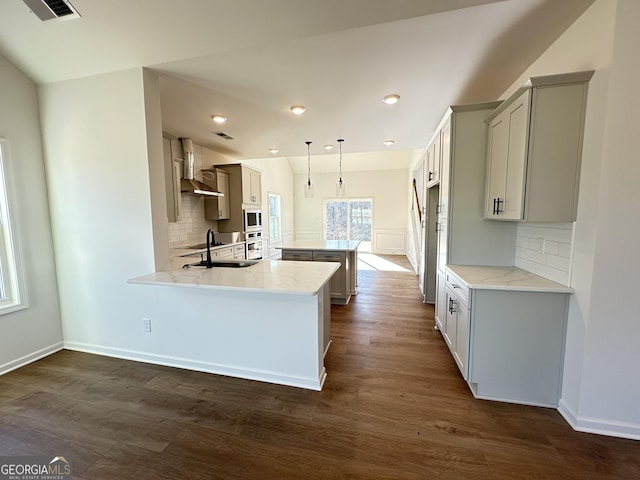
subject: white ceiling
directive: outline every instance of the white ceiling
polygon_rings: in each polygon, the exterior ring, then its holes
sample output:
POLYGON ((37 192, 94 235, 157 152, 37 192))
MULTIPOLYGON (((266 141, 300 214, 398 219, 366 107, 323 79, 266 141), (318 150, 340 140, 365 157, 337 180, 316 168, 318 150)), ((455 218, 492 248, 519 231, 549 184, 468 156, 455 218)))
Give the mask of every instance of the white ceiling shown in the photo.
POLYGON ((324 155, 323 145, 344 137, 344 153, 409 150, 423 147, 448 105, 495 100, 594 0, 107 0, 70 0, 82 18, 68 21, 41 22, 21 0, 2 0, 0 7, 0 52, 38 83, 48 83, 141 66, 152 68, 161 75, 163 129, 171 134, 193 138, 196 143, 239 159, 266 158, 270 147, 281 149, 277 156, 306 156, 306 140, 312 141, 312 155, 324 155), (383 95, 397 92, 402 100, 392 107, 381 103, 383 95), (287 110, 292 104, 303 104, 309 110, 298 118, 287 110), (222 128, 211 123, 210 115, 225 114, 229 120, 222 128), (211 132, 222 130, 236 139, 223 140, 211 132), (388 137, 397 142, 390 148, 381 144, 388 137))

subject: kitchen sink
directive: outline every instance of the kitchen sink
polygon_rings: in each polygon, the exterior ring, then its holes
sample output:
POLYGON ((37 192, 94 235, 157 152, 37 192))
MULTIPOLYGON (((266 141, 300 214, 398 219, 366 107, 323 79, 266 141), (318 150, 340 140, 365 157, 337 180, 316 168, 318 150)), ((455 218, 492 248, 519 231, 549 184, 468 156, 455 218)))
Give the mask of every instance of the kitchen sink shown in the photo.
MULTIPOLYGON (((211 260, 211 267, 239 268, 249 267, 258 263, 258 260, 211 260)), ((183 268, 200 267, 207 267, 207 263, 206 260, 202 260, 202 261, 183 265, 183 268)))

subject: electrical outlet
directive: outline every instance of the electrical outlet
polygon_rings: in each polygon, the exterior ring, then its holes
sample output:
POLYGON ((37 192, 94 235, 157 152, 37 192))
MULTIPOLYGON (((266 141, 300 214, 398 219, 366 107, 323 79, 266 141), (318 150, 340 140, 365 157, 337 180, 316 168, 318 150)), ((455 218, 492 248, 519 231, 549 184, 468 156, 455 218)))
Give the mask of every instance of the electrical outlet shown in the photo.
POLYGON ((143 332, 147 333, 151 333, 151 319, 149 318, 144 318, 142 319, 143 325, 143 332))

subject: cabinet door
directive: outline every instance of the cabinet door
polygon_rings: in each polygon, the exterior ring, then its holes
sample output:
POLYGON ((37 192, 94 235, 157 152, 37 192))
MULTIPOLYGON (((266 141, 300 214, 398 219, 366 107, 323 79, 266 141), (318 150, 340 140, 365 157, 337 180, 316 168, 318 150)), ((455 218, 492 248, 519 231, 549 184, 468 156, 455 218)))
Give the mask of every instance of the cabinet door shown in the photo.
POLYGON ((456 300, 457 304, 456 309, 456 329, 455 342, 454 357, 464 379, 467 380, 468 376, 468 362, 469 350, 470 326, 469 322, 470 316, 470 311, 460 302, 456 300))
POLYGON ((167 206, 167 214, 169 222, 177 222, 180 218, 180 203, 181 199, 180 184, 180 166, 179 162, 175 161, 171 145, 171 140, 163 136, 163 153, 165 177, 166 200, 167 206))
POLYGON ((448 262, 448 220, 445 218, 439 218, 436 224, 437 238, 437 270, 444 274, 445 268, 448 262))
POLYGON ((209 220, 224 220, 230 218, 229 181, 228 173, 221 171, 215 171, 216 183, 215 188, 224 195, 220 197, 208 197, 204 199, 205 213, 205 218, 209 220))
POLYGON ((334 274, 330 282, 330 293, 332 297, 337 297, 346 298, 349 293, 348 289, 347 268, 346 263, 347 261, 345 252, 333 252, 313 251, 313 261, 338 262, 341 264, 338 270, 334 274))
POLYGON ((229 180, 229 176, 227 172, 221 171, 219 170, 216 172, 217 180, 218 191, 225 196, 217 198, 218 206, 218 219, 226 219, 230 218, 229 180))
POLYGON ((529 118, 530 91, 528 89, 508 110, 509 124, 507 173, 505 186, 503 218, 516 220, 523 218, 524 192, 527 157, 529 118))
POLYGON ((489 218, 509 220, 518 220, 523 218, 527 157, 530 102, 530 90, 527 90, 493 120, 489 123, 487 181, 487 190, 485 210, 485 217, 489 218))
POLYGON ((485 213, 485 218, 494 218, 498 213, 498 200, 504 201, 504 193, 506 188, 508 150, 508 137, 509 131, 508 118, 506 112, 502 112, 489 124, 488 131, 488 150, 487 181, 485 213))
POLYGON ((245 166, 242 166, 242 191, 243 203, 256 204, 261 204, 262 197, 261 194, 261 173, 245 166))
POLYGON ((435 319, 437 326, 444 335, 446 320, 446 307, 447 303, 446 294, 446 283, 444 274, 438 271, 436 278, 436 296, 435 319))
POLYGON ((440 179, 441 148, 440 141, 440 137, 439 134, 431 145, 428 150, 428 169, 427 173, 428 187, 432 186, 438 183, 440 179))
POLYGON ((250 181, 251 193, 253 203, 262 204, 261 178, 261 173, 256 171, 251 171, 250 177, 250 181))
POLYGON ((444 327, 443 335, 446 342, 452 353, 453 354, 455 350, 457 327, 457 311, 455 294, 448 288, 446 288, 446 321, 444 327))
POLYGON ((449 119, 440 131, 440 140, 441 162, 439 174, 440 183, 439 192, 439 196, 438 213, 441 217, 448 218, 449 214, 449 201, 450 183, 451 161, 451 125, 449 119))

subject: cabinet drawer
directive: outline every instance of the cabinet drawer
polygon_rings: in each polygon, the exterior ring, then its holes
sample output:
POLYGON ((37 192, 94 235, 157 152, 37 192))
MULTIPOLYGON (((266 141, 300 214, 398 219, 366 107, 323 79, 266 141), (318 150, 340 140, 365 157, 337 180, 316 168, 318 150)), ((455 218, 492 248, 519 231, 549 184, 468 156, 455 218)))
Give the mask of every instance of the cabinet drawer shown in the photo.
POLYGON ((467 286, 455 275, 448 270, 446 273, 446 282, 447 286, 451 288, 457 295, 467 308, 471 307, 469 306, 469 290, 467 286))
MULTIPOLYGON (((229 258, 233 258, 234 252, 234 248, 231 246, 227 247, 223 247, 215 250, 215 251, 218 255, 219 258, 224 259, 229 258)), ((212 252, 211 251, 213 257, 213 250, 212 252)))
POLYGON ((317 251, 313 251, 313 261, 339 262, 344 263, 346 260, 346 253, 342 252, 331 252, 317 251))
POLYGON ((313 261, 313 256, 312 251, 308 250, 288 250, 282 249, 282 260, 307 261, 313 261))
POLYGON ((239 253, 244 253, 245 247, 244 243, 236 245, 235 244, 233 248, 234 254, 239 253))

